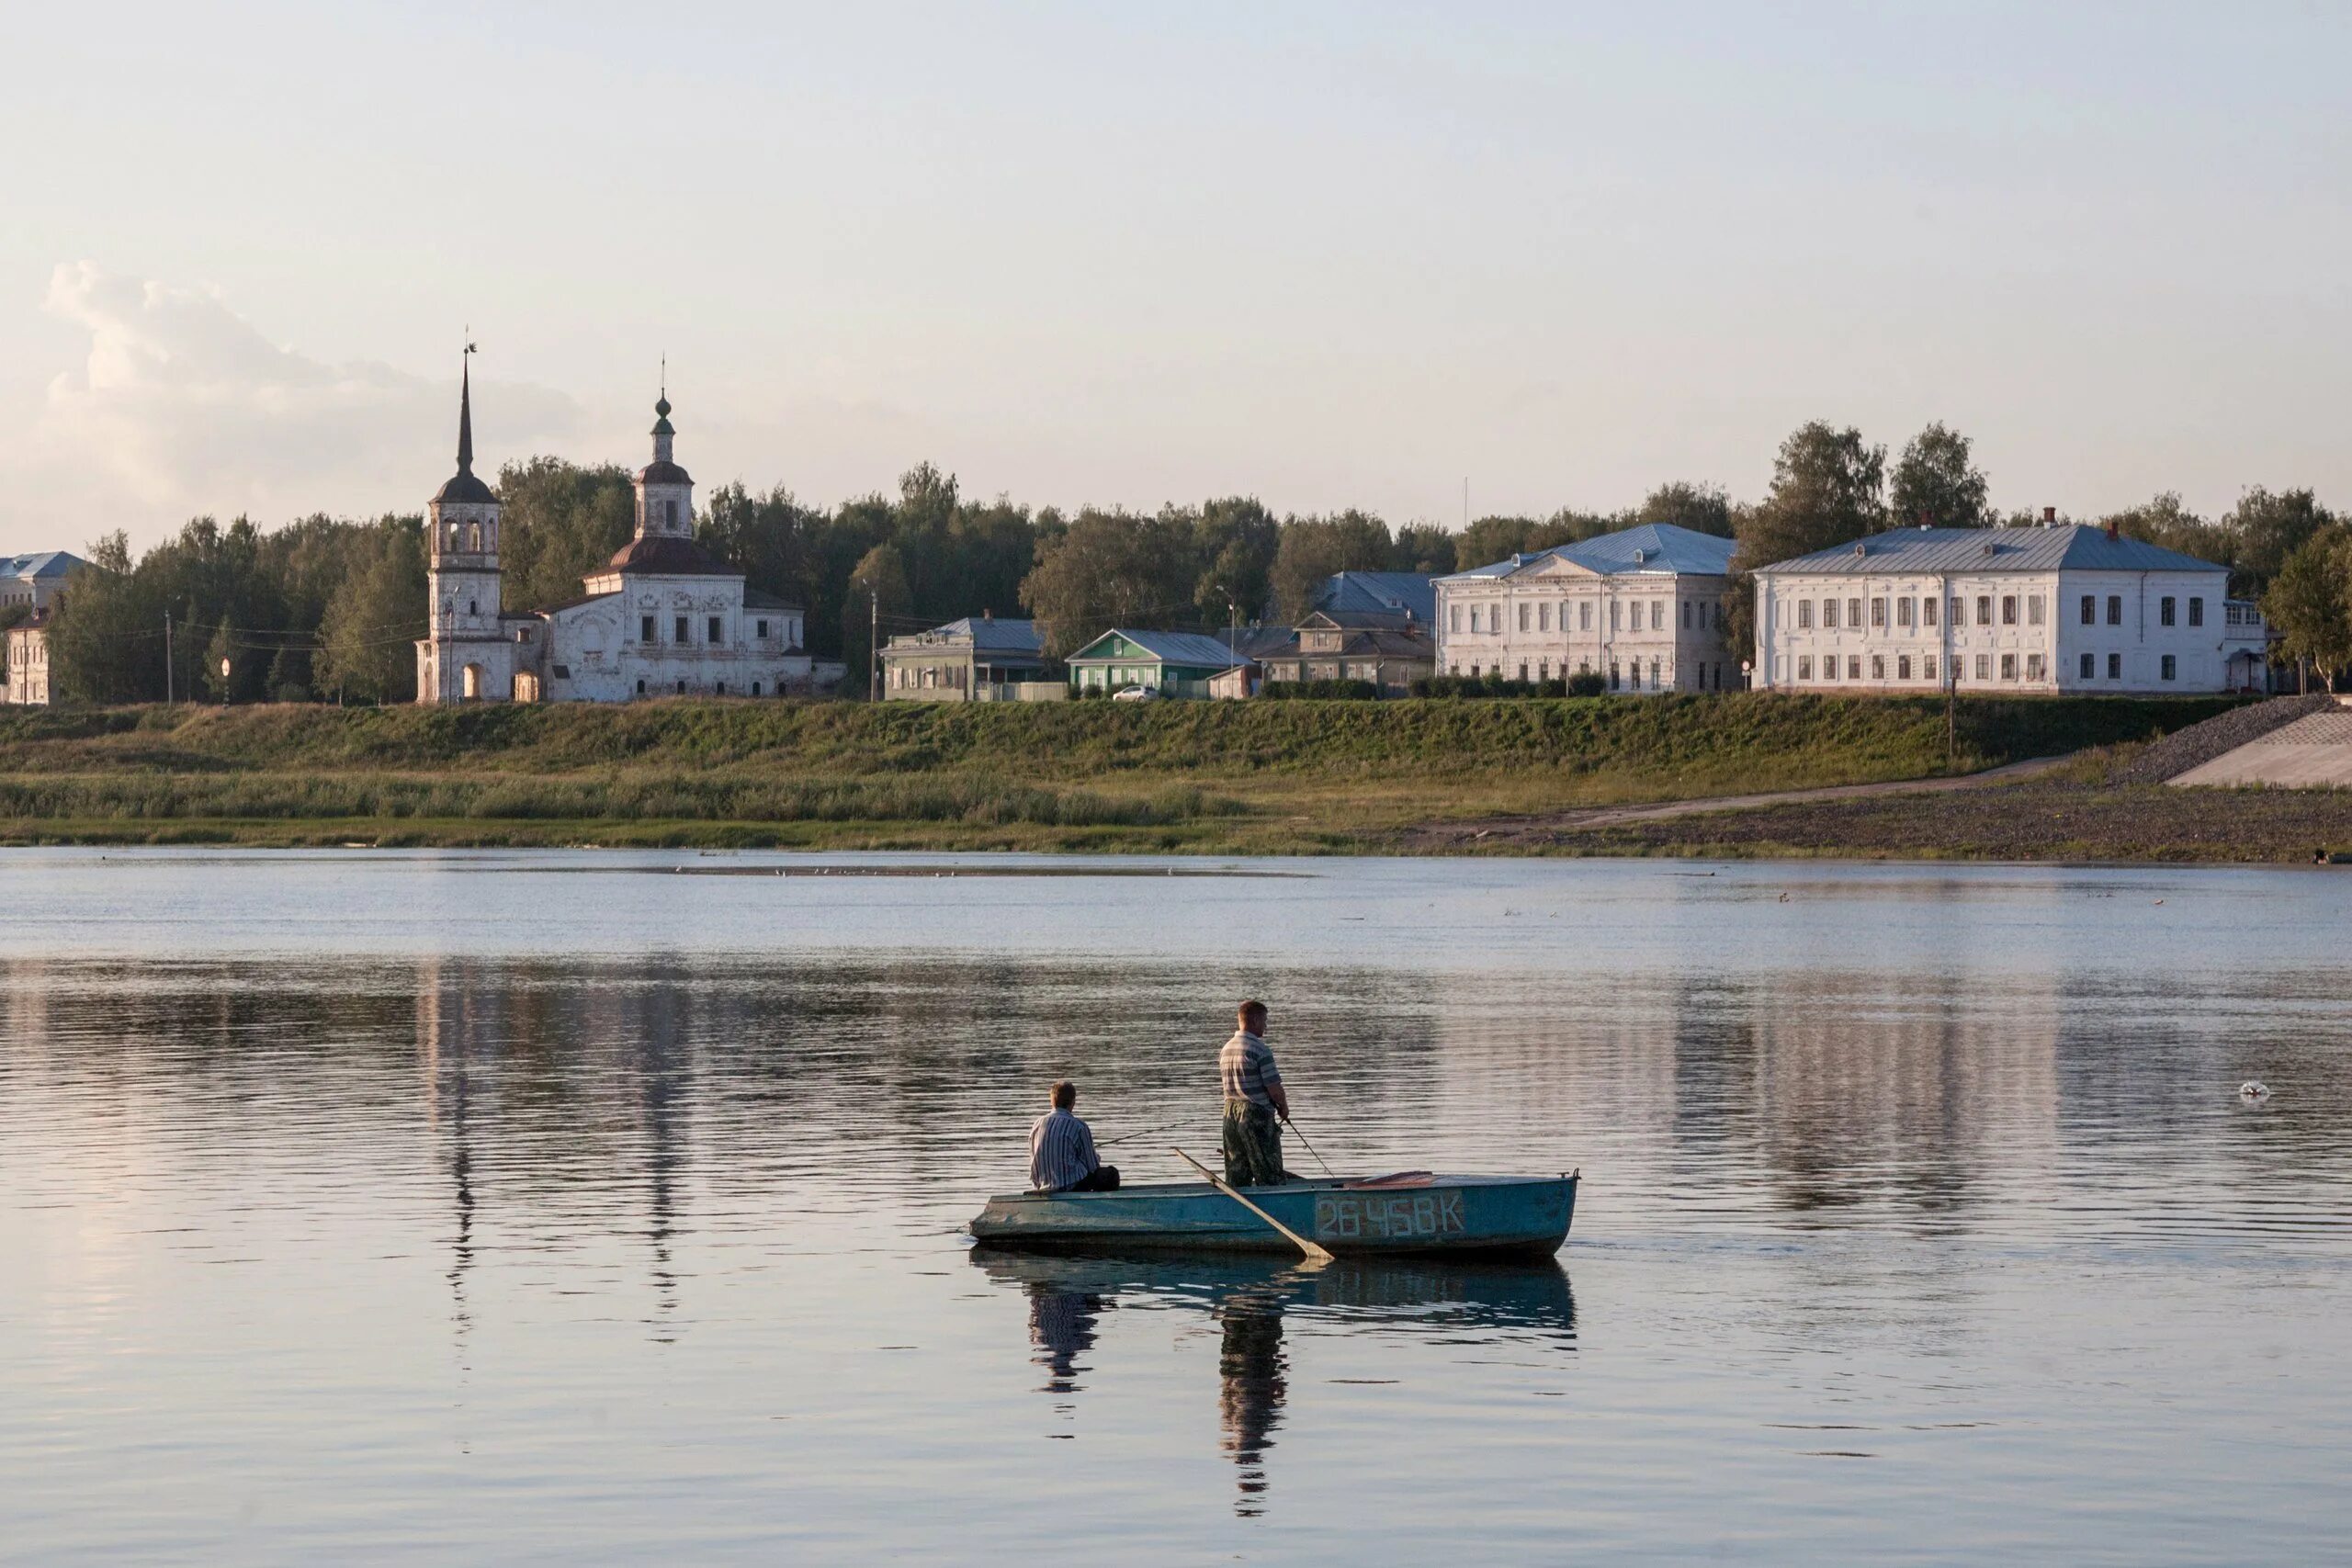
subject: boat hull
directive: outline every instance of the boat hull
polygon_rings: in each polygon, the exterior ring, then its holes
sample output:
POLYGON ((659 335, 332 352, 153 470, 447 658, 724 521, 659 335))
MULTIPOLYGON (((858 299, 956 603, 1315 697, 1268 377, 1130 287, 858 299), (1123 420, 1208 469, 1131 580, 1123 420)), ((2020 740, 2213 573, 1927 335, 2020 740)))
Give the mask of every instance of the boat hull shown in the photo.
MULTIPOLYGON (((1548 1257, 1563 1245, 1572 1221, 1577 1178, 1439 1176, 1421 1186, 1352 1186, 1341 1181, 1305 1181, 1241 1190, 1246 1197, 1290 1229, 1341 1257, 1407 1256, 1548 1257)), ((993 1197, 970 1226, 976 1239, 987 1246, 1037 1250, 1296 1252, 1290 1241, 1232 1199, 1205 1182, 1129 1187, 1109 1193, 1005 1194, 993 1197)))

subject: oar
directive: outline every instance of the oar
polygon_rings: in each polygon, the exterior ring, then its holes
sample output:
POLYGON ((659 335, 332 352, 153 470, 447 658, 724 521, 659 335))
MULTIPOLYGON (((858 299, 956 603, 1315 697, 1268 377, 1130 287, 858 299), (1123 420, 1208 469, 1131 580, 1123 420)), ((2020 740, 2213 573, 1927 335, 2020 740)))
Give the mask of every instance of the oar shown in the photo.
POLYGON ((1286 1227, 1264 1210, 1252 1202, 1182 1149, 1173 1151, 1216 1189, 1256 1215, 1302 1250, 1308 1266, 1318 1268, 1335 1261, 1333 1254, 1286 1227))

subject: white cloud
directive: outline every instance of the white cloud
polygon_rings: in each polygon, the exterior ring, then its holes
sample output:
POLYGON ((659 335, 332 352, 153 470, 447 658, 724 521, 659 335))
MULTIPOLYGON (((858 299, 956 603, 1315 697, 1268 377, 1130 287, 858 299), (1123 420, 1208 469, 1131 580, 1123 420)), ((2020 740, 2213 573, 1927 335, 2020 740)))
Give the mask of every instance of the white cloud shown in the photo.
MULTIPOLYGON (((82 516, 86 535, 122 525, 139 541, 155 538, 192 513, 250 514, 268 525, 317 510, 353 514, 418 509, 453 467, 457 380, 431 380, 375 361, 328 363, 277 344, 214 292, 122 276, 85 261, 54 269, 46 309, 88 333, 86 362, 53 378, 28 440, 0 457, 16 494, 43 496, 42 512, 82 516)), ((522 455, 578 427, 581 411, 571 398, 548 389, 476 378, 477 456, 484 471, 494 470, 500 454, 522 455)))

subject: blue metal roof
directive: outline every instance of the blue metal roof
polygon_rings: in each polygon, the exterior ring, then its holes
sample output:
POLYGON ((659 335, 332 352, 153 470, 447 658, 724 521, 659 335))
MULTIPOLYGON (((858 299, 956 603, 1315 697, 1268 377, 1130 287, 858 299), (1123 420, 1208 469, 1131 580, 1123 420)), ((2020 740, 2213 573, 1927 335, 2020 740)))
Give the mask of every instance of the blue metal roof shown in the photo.
POLYGON ((1350 570, 1326 577, 1311 599, 1310 609, 1335 615, 1408 615, 1424 623, 1435 616, 1434 580, 1420 573, 1350 570))
POLYGON ((1042 640, 1032 619, 1001 619, 967 616, 933 629, 923 636, 956 641, 968 640, 977 651, 1012 654, 1041 655, 1042 640))
POLYGON ((1247 661, 1216 638, 1203 634, 1115 627, 1102 634, 1071 657, 1067 662, 1114 662, 1112 656, 1093 653, 1093 649, 1105 639, 1114 636, 1125 638, 1164 664, 1223 670, 1247 661))
POLYGON ((1897 529, 1759 568, 1758 576, 1781 573, 1992 572, 2071 570, 2221 572, 2226 568, 2128 536, 2109 537, 2103 527, 2080 525, 1973 529, 1938 528, 1897 529))
POLYGON ((62 577, 87 564, 81 558, 62 550, 0 558, 0 576, 18 580, 62 577))
POLYGON ((1454 574, 1456 578, 1504 578, 1547 559, 1563 558, 1603 576, 1628 573, 1665 573, 1727 576, 1735 546, 1734 540, 1672 525, 1645 525, 1539 552, 1518 555, 1502 561, 1454 574))

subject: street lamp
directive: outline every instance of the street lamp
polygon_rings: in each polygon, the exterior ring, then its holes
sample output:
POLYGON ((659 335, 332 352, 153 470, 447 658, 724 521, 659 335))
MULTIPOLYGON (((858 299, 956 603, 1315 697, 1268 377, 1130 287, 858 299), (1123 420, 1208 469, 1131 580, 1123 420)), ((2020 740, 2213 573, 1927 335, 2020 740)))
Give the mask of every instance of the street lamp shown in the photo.
POLYGON ((225 708, 229 704, 229 682, 232 671, 232 662, 230 656, 224 655, 220 661, 220 668, 222 682, 221 705, 225 708))

